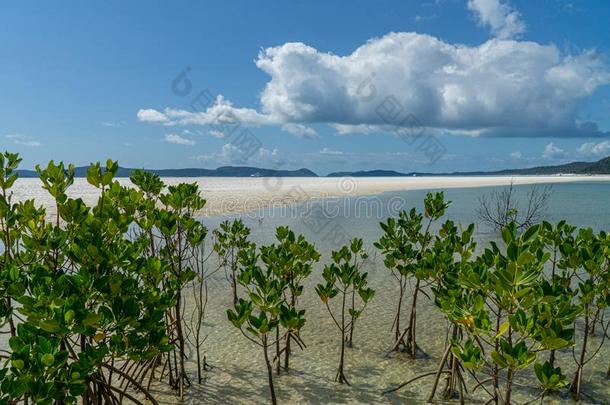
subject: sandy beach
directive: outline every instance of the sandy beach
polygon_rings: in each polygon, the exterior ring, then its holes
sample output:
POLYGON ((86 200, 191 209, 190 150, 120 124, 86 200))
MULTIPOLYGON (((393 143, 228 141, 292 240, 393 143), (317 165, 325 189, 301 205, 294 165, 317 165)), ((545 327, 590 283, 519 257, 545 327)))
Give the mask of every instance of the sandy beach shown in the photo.
MULTIPOLYGON (((532 184, 548 184, 572 182, 610 182, 610 175, 591 176, 571 175, 562 176, 472 176, 404 177, 342 177, 338 178, 314 177, 277 177, 265 178, 261 177, 233 178, 222 177, 196 178, 163 178, 164 182, 168 185, 184 182, 197 182, 207 203, 200 215, 211 216, 244 213, 267 207, 285 205, 318 198, 333 197, 366 196, 392 191, 480 187, 508 185, 512 180, 515 185, 532 184)), ((45 206, 49 215, 54 216, 54 204, 37 178, 18 179, 13 189, 15 198, 21 200, 34 198, 36 202, 45 206)), ((73 197, 81 197, 88 205, 97 199, 98 191, 87 183, 85 178, 77 178, 67 194, 73 197)), ((129 179, 122 178, 118 180, 123 184, 130 184, 129 179)))

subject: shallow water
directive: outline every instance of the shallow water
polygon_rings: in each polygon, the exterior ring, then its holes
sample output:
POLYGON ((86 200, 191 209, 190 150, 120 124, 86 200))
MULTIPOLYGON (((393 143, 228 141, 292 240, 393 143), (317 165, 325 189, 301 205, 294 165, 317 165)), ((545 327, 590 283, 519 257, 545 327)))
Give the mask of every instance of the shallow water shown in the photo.
MULTIPOLYGON (((340 345, 339 334, 312 287, 322 280, 320 264, 308 280, 300 305, 307 310, 302 336, 308 347, 303 351, 297 350, 291 360, 292 370, 275 381, 280 403, 423 403, 431 387, 430 378, 418 380, 399 392, 384 396, 380 393, 422 373, 434 370, 445 345, 445 322, 433 303, 423 297, 418 303, 418 343, 430 357, 412 361, 400 353, 387 357, 386 352, 393 342, 391 329, 398 290, 392 277, 371 245, 380 235, 379 221, 403 208, 414 206, 421 208, 425 190, 399 193, 389 193, 365 199, 361 197, 295 205, 288 209, 264 210, 241 216, 252 229, 254 241, 265 243, 273 242, 275 226, 288 225, 314 242, 323 255, 322 261, 328 262, 329 252, 351 237, 362 237, 371 251, 372 259, 367 265, 371 286, 378 292, 356 325, 354 349, 347 349, 346 375, 353 386, 343 386, 333 382, 338 362, 340 345)), ((218 274, 211 281, 208 312, 206 319, 206 356, 215 369, 208 373, 206 383, 191 390, 187 403, 267 403, 268 394, 262 351, 247 341, 226 319, 225 310, 231 306, 230 289, 224 275, 218 274)), ((595 183, 554 185, 547 218, 552 221, 564 218, 577 226, 592 226, 597 230, 610 228, 610 185, 595 183)), ((594 361, 586 369, 584 381, 587 403, 610 403, 610 387, 603 375, 610 361, 610 343, 606 343, 594 361)), ((465 224, 477 221, 475 210, 480 196, 490 192, 489 188, 448 190, 445 197, 454 202, 444 218, 465 224)), ((514 403, 523 403, 538 395, 532 368, 518 374, 514 403)), ((570 349, 559 354, 559 363, 570 379, 574 368, 570 349)), ((478 226, 476 236, 481 245, 495 237, 494 233, 482 226, 478 226)), ((468 397, 471 403, 484 403, 484 392, 479 389, 476 394, 468 397)), ((203 218, 211 230, 224 218, 203 218)), ((544 403, 566 403, 567 398, 545 398, 544 403)), ((517 193, 524 195, 529 188, 520 186, 517 193)), ((406 323, 408 305, 404 305, 403 318, 406 323)))

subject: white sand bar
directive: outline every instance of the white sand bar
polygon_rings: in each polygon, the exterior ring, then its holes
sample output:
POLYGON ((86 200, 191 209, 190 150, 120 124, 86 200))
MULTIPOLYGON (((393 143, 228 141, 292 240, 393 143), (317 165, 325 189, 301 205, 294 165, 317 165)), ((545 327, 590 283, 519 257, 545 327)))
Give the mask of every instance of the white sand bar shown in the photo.
MULTIPOLYGON (((373 195, 393 191, 479 187, 508 185, 512 180, 516 185, 531 184, 578 182, 610 182, 610 175, 583 176, 579 175, 553 176, 472 176, 420 177, 343 177, 339 178, 289 177, 278 177, 266 178, 258 177, 236 178, 218 177, 182 178, 164 178, 165 184, 174 184, 182 182, 198 182, 207 203, 201 215, 218 215, 247 212, 274 205, 290 204, 316 198, 373 195)), ((34 198, 37 203, 45 206, 49 215, 54 215, 54 204, 47 192, 41 188, 39 179, 18 179, 13 189, 15 198, 21 200, 34 198)), ((74 184, 69 191, 70 196, 82 198, 89 205, 97 199, 99 192, 87 183, 86 179, 80 178, 75 180, 74 184)), ((118 179, 123 184, 130 183, 128 179, 118 179)))

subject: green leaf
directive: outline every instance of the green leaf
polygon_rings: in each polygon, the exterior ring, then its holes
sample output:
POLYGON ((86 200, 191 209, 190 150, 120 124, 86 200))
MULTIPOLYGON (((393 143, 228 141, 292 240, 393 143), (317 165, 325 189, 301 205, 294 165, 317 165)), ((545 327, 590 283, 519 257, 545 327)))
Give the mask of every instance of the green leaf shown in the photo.
POLYGON ((71 309, 64 313, 64 321, 67 323, 71 323, 75 316, 75 311, 71 309))
POLYGON ((11 365, 15 368, 19 370, 22 370, 25 366, 25 364, 23 360, 19 359, 15 359, 11 360, 11 365))
POLYGON ((56 333, 60 331, 60 327, 59 323, 55 320, 51 319, 47 320, 43 320, 39 322, 39 327, 43 330, 50 333, 56 333))
POLYGON ((503 356, 499 353, 495 351, 494 350, 491 354, 491 356, 493 360, 500 368, 504 368, 508 365, 506 361, 503 356))
POLYGON ((550 337, 542 340, 542 344, 546 350, 554 350, 564 348, 570 346, 571 343, 568 341, 558 337, 550 337))
POLYGON ((102 317, 100 314, 94 313, 89 313, 82 322, 83 325, 87 327, 93 327, 95 328, 99 326, 99 323, 102 317))
POLYGON ((55 361, 55 356, 52 354, 48 353, 43 355, 41 361, 44 365, 48 367, 52 365, 55 361))
POLYGON ((494 339, 497 339, 505 333, 509 328, 510 326, 510 324, 507 320, 506 322, 502 323, 499 328, 497 333, 494 337, 494 339))

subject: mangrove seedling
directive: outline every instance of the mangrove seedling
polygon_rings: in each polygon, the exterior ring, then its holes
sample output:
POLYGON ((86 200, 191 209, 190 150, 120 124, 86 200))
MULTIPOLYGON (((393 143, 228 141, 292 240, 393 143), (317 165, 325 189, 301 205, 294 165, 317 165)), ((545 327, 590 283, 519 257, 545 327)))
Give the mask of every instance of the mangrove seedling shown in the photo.
MULTIPOLYGON (((360 271, 353 261, 354 254, 350 247, 358 248, 358 241, 352 241, 352 246, 343 246, 340 250, 332 252, 332 263, 324 267, 323 276, 326 283, 316 285, 316 292, 326 307, 330 316, 341 333, 341 347, 339 365, 335 378, 335 382, 350 385, 344 373, 344 363, 346 343, 352 323, 362 312, 375 293, 373 289, 367 287, 367 273, 360 271), (363 304, 357 309, 349 308, 347 300, 355 291, 360 297, 363 304), (339 313, 336 317, 328 302, 339 295, 341 299, 339 313)), ((360 249, 355 249, 357 253, 360 249)))
MULTIPOLYGON (((599 348, 589 351, 591 334, 595 321, 595 315, 598 309, 603 310, 610 305, 609 273, 610 257, 610 236, 603 231, 596 235, 591 228, 579 230, 576 240, 575 249, 565 258, 571 268, 580 268, 583 273, 579 278, 577 299, 582 307, 582 318, 584 325, 582 331, 582 340, 580 344, 580 354, 576 356, 576 347, 572 353, 576 363, 576 370, 569 389, 575 400, 579 401, 581 397, 582 385, 582 378, 585 365, 591 361, 599 351, 599 348)), ((603 332, 605 338, 610 322, 603 332)), ((603 337, 599 346, 604 343, 603 337)))
POLYGON ((290 310, 286 304, 284 293, 287 287, 286 281, 280 278, 274 273, 272 268, 267 266, 259 266, 259 255, 256 251, 256 246, 252 244, 240 253, 240 269, 238 273, 238 282, 248 291, 244 298, 240 298, 234 309, 227 310, 228 319, 248 340, 262 348, 267 374, 272 405, 277 403, 273 378, 272 362, 269 355, 269 348, 275 346, 278 340, 283 340, 285 335, 277 336, 276 332, 281 325, 285 330, 298 331, 304 324, 303 312, 290 310))
POLYGON ((466 229, 459 228, 451 221, 446 221, 442 226, 422 259, 422 266, 428 269, 427 282, 432 285, 432 291, 435 297, 435 302, 449 321, 445 349, 436 371, 429 372, 419 375, 396 387, 384 392, 388 393, 396 391, 422 378, 429 377, 434 377, 432 390, 428 398, 429 402, 434 399, 440 379, 443 375, 447 376, 443 399, 453 399, 459 391, 461 401, 464 401, 464 379, 462 374, 464 365, 473 365, 478 362, 473 357, 480 349, 471 342, 463 342, 464 328, 475 322, 485 322, 485 317, 473 312, 473 306, 483 309, 484 297, 477 291, 463 288, 459 280, 459 275, 471 269, 473 265, 472 257, 477 243, 473 242, 474 224, 469 225, 466 229), (463 344, 463 351, 456 350, 463 344))
POLYGON ((222 265, 227 273, 230 281, 233 295, 233 305, 238 304, 237 279, 237 271, 239 266, 238 259, 240 251, 248 247, 250 243, 248 240, 250 233, 250 228, 246 227, 241 219, 237 219, 231 222, 227 220, 222 222, 219 229, 215 229, 213 232, 215 238, 214 249, 218 256, 222 265))
POLYGON ((422 288, 422 282, 427 276, 427 269, 421 265, 421 260, 429 246, 431 239, 431 227, 434 222, 443 216, 451 202, 445 202, 443 192, 433 194, 428 192, 424 200, 424 214, 418 213, 412 208, 408 214, 405 210, 400 212, 398 218, 389 218, 386 223, 379 223, 384 233, 375 246, 383 252, 385 266, 391 270, 399 285, 399 295, 397 308, 393 323, 395 341, 391 351, 402 349, 408 352, 412 358, 416 358, 418 348, 416 340, 417 312, 417 305, 419 294, 422 288), (406 289, 407 283, 413 277, 415 281, 408 326, 402 331, 400 325, 403 300, 406 289), (424 229, 424 216, 428 220, 424 229))
MULTIPOLYGON (((460 278, 466 288, 480 289, 487 295, 487 309, 491 322, 485 324, 481 330, 476 322, 468 332, 474 340, 477 334, 481 337, 485 330, 490 337, 493 348, 486 362, 492 365, 492 399, 497 403, 512 404, 512 393, 515 377, 519 371, 535 363, 539 355, 547 351, 565 348, 574 345, 572 323, 581 308, 568 301, 563 300, 552 294, 563 294, 562 290, 544 289, 545 274, 544 267, 551 255, 545 248, 544 233, 540 224, 529 227, 525 232, 521 233, 517 224, 511 223, 501 231, 505 246, 503 250, 495 243, 491 242, 491 249, 486 249, 482 256, 482 266, 478 270, 478 275, 460 278), (503 391, 500 385, 501 380, 505 380, 503 391), (500 370, 505 370, 505 377, 501 377, 500 370)), ((549 384, 543 378, 540 382, 548 388, 549 384)), ((553 369, 554 375, 561 372, 553 369)))
MULTIPOLYGON (((355 238, 350 242, 349 249, 353 256, 353 264, 359 273, 363 270, 363 266, 368 258, 368 254, 363 246, 363 240, 360 238, 355 238)), ((349 311, 351 318, 351 322, 349 328, 349 333, 347 334, 346 341, 347 347, 352 348, 353 346, 353 338, 356 321, 362 312, 357 309, 357 292, 361 286, 355 284, 351 296, 351 303, 349 311)), ((359 282, 367 282, 366 278, 360 278, 359 282)))
MULTIPOLYGON (((303 292, 303 281, 311 274, 313 264, 319 260, 320 254, 316 251, 315 246, 307 241, 303 235, 296 236, 294 232, 287 227, 277 227, 276 232, 277 243, 261 247, 261 260, 275 275, 286 283, 286 304, 289 310, 299 314, 304 317, 305 309, 297 309, 298 301, 303 292)), ((276 374, 280 373, 280 357, 284 352, 284 369, 288 371, 291 352, 291 342, 293 341, 302 349, 306 346, 299 335, 299 330, 286 330, 284 348, 280 347, 280 330, 279 326, 276 330, 276 374)))

